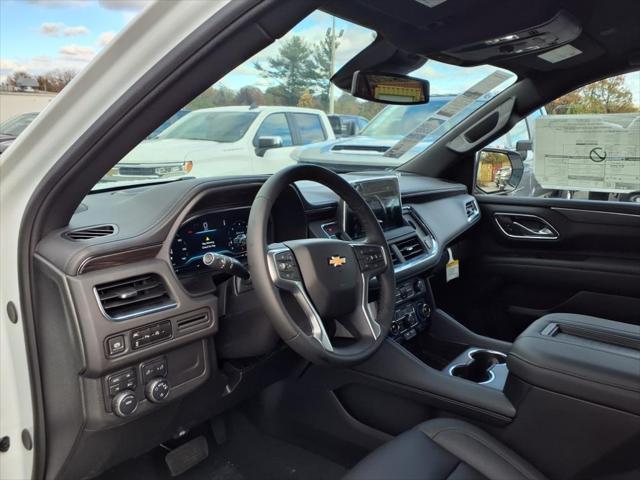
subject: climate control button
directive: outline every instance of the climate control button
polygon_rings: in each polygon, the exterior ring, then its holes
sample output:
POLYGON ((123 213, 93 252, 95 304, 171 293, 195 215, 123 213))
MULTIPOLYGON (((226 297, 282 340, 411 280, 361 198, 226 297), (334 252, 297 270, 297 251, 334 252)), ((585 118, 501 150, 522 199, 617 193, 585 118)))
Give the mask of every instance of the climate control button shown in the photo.
POLYGON ((121 417, 126 417, 132 415, 135 411, 137 409, 138 403, 134 392, 130 390, 124 390, 115 395, 112 402, 112 406, 113 412, 117 415, 121 417))
POLYGON ((146 396, 151 402, 158 403, 164 401, 168 396, 170 392, 170 386, 168 381, 164 378, 154 378, 146 384, 145 391, 146 396))

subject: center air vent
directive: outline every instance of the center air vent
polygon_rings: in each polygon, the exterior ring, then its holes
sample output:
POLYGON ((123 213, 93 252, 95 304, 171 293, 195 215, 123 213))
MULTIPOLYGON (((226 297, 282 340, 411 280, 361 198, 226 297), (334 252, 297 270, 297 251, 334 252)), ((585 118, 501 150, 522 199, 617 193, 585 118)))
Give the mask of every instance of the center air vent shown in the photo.
POLYGON ((478 206, 475 200, 471 200, 465 203, 465 209, 467 217, 469 221, 473 220, 479 213, 478 206))
POLYGON ((417 236, 413 236, 406 239, 396 242, 395 245, 404 261, 408 261, 417 257, 425 253, 425 249, 423 244, 417 236))
POLYGON ((66 233, 66 237, 70 239, 75 241, 82 240, 87 240, 95 238, 102 237, 115 233, 115 225, 105 224, 107 225, 100 225, 73 230, 66 233))
POLYGON ((170 308, 176 305, 168 293, 164 283, 158 274, 149 274, 101 285, 95 287, 96 295, 104 313, 113 320, 123 320, 170 308))

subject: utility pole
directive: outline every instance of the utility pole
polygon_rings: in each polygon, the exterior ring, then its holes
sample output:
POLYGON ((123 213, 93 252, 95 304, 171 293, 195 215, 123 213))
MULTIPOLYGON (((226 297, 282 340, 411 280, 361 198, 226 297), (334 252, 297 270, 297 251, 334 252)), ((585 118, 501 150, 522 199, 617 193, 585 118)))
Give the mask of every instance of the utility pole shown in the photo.
MULTIPOLYGON (((334 75, 335 65, 336 41, 336 29, 335 16, 332 16, 331 38, 330 53, 330 76, 334 75)), ((329 114, 334 114, 334 100, 333 83, 329 81, 329 89, 328 93, 329 97, 329 114)))

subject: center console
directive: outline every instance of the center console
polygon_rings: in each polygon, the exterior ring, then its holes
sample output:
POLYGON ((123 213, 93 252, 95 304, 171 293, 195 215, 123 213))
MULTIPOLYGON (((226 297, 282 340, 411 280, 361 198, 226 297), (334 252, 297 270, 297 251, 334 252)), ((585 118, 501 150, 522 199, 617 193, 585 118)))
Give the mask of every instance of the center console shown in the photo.
POLYGON ((394 318, 391 324, 389 335, 391 339, 401 342, 407 341, 411 339, 428 328, 432 309, 427 287, 425 280, 421 278, 415 278, 401 283, 396 286, 395 299, 395 311, 394 318))

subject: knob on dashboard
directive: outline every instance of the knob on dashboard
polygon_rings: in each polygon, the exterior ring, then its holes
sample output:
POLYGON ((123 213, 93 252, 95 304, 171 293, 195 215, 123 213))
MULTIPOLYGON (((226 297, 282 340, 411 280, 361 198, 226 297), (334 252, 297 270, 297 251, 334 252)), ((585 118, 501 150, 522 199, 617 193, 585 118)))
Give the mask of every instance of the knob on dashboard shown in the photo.
POLYGON ((121 417, 129 416, 133 414, 137 408, 138 402, 135 395, 133 391, 129 390, 125 390, 120 392, 113 398, 112 405, 113 412, 117 415, 121 417))
POLYGON ((400 329, 398 322, 394 321, 391 323, 390 330, 391 334, 395 335, 399 333, 400 329))
POLYGON ((425 303, 421 303, 418 307, 418 312, 423 319, 429 318, 431 314, 431 308, 429 304, 425 303))
POLYGON ((147 383, 145 390, 146 397, 152 402, 157 403, 164 401, 168 397, 170 390, 169 382, 164 378, 154 378, 147 383))

